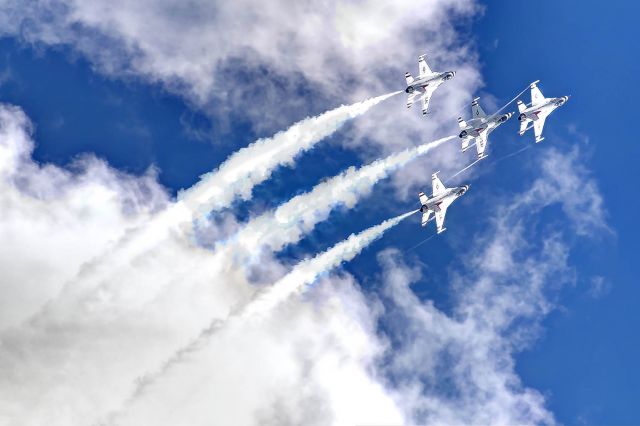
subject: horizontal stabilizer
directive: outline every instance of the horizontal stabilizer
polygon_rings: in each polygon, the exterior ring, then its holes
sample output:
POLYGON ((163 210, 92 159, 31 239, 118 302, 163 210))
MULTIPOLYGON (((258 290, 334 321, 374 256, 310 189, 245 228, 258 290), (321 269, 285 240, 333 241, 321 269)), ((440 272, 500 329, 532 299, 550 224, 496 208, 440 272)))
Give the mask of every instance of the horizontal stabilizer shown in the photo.
POLYGON ((428 197, 426 196, 424 192, 420 192, 419 194, 419 198, 421 205, 426 205, 428 201, 428 197))
POLYGON ((520 129, 518 133, 520 135, 522 135, 527 131, 532 128, 533 128, 533 125, 529 126, 527 125, 531 122, 527 120, 528 121, 521 121, 520 124, 520 129))
POLYGON ((462 152, 464 152, 468 150, 470 146, 469 147, 470 141, 473 139, 469 138, 466 138, 462 140, 462 143, 461 148, 462 152))
POLYGON ((421 222, 421 226, 424 227, 428 223, 430 219, 431 211, 429 210, 425 212, 424 212, 422 216, 421 222))
POLYGON ((408 72, 406 72, 405 75, 405 77, 407 85, 409 85, 413 83, 414 79, 410 73, 408 72))

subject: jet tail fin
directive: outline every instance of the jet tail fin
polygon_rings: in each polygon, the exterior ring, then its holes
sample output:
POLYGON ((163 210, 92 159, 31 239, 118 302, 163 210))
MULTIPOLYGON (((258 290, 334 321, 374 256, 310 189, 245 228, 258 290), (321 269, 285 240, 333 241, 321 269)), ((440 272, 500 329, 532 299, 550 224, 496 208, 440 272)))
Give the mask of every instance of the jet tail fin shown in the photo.
POLYGON ((413 76, 408 72, 406 72, 405 75, 405 77, 407 85, 410 85, 414 80, 413 76))
POLYGON ((467 123, 466 122, 462 117, 458 117, 458 123, 461 130, 463 130, 468 127, 467 123))
POLYGON ((522 113, 526 110, 526 105, 520 100, 518 100, 517 103, 518 110, 521 114, 522 113))

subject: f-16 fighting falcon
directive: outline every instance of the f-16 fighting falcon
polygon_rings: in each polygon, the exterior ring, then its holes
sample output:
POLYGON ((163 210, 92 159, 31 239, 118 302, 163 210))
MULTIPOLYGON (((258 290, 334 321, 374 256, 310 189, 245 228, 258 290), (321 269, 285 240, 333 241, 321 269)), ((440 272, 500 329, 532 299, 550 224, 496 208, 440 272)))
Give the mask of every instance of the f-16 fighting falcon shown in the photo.
POLYGON ((430 99, 436 89, 445 81, 449 80, 455 76, 455 71, 439 72, 432 71, 426 62, 424 54, 418 57, 419 75, 415 80, 409 72, 405 73, 407 87, 405 91, 408 95, 407 104, 407 108, 410 108, 416 99, 421 96, 422 102, 422 113, 427 115, 430 99))
POLYGON ((520 114, 518 118, 520 122, 520 127, 519 134, 522 135, 532 127, 534 128, 535 142, 538 143, 543 140, 542 133, 546 117, 557 108, 565 104, 568 100, 569 96, 554 98, 545 98, 540 90, 537 86, 538 80, 530 84, 531 92, 531 105, 526 105, 520 100, 517 101, 517 106, 520 114), (530 122, 533 122, 533 126, 528 127, 530 122))
POLYGON ((471 146, 470 143, 475 140, 475 144, 478 156, 478 160, 485 158, 486 156, 485 152, 488 141, 488 135, 501 124, 505 122, 511 117, 513 113, 487 115, 478 102, 479 98, 475 98, 471 104, 472 117, 468 122, 459 117, 458 122, 461 129, 459 136, 462 140, 462 151, 464 152, 471 146))
POLYGON ((450 188, 446 188, 438 177, 437 172, 432 175, 432 196, 428 197, 422 192, 418 193, 421 205, 420 211, 423 213, 422 216, 421 225, 424 227, 430 219, 431 212, 435 212, 435 216, 438 234, 446 230, 444 227, 444 221, 447 209, 455 200, 464 194, 469 189, 469 185, 465 185, 460 187, 450 188))

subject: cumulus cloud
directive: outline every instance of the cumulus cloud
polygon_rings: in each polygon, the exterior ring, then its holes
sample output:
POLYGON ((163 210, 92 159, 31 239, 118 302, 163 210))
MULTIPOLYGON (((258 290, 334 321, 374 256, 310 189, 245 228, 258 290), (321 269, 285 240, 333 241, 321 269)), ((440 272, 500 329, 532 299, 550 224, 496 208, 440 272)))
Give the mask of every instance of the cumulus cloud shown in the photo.
POLYGON ((75 161, 66 169, 33 162, 30 157, 34 147, 31 137, 32 125, 20 108, 0 104, 0 236, 3 242, 0 248, 0 267, 3 272, 0 280, 4 297, 0 298, 0 329, 20 322, 38 310, 47 300, 60 291, 62 284, 76 274, 80 265, 107 250, 130 229, 141 225, 167 204, 169 195, 158 183, 153 169, 140 178, 128 176, 113 169, 103 162, 91 156, 84 156, 75 161))
MULTIPOLYGON (((141 79, 161 86, 184 98, 221 123, 237 117, 260 131, 273 132, 291 122, 327 109, 336 99, 351 102, 404 88, 404 71, 416 72, 418 55, 427 53, 433 70, 457 70, 455 79, 441 87, 434 96, 431 115, 426 119, 416 110, 406 111, 404 98, 383 106, 371 116, 361 119, 341 143, 356 148, 367 161, 414 144, 416 140, 433 140, 455 128, 457 114, 482 84, 473 43, 470 37, 459 30, 480 10, 474 0, 436 1, 417 7, 413 1, 373 0, 333 1, 320 4, 312 1, 298 1, 294 5, 285 0, 270 2, 269 7, 255 0, 240 3, 199 0, 187 2, 173 0, 128 2, 122 1, 33 0, 28 2, 5 0, 0 16, 0 32, 37 46, 67 46, 90 61, 98 72, 115 77, 141 79)), ((452 147, 420 163, 424 167, 457 169, 464 161, 452 147)), ((401 189, 428 182, 428 177, 411 169, 403 172, 401 189)))
MULTIPOLYGON (((383 295, 366 294, 349 274, 322 275, 363 248, 352 238, 336 246, 349 250, 323 253, 290 270, 268 253, 259 260, 268 277, 259 288, 251 284, 241 242, 261 244, 272 252, 299 239, 339 204, 351 207, 377 181, 431 147, 411 148, 358 169, 352 169, 242 226, 233 218, 209 225, 212 251, 191 239, 192 212, 225 206, 236 196, 250 198, 252 186, 269 178, 274 166, 289 162, 306 149, 381 98, 301 121, 288 130, 252 145, 258 151, 241 151, 173 204, 151 170, 142 178, 121 174, 89 155, 64 168, 33 162, 29 121, 17 107, 0 107, 0 235, 4 242, 0 257, 3 274, 0 283, 0 422, 26 425, 95 423, 121 407, 138 387, 142 391, 115 422, 126 424, 255 424, 554 423, 541 393, 527 387, 515 373, 514 355, 532 342, 546 313, 554 306, 553 289, 574 278, 566 233, 592 237, 606 229, 601 195, 578 150, 565 153, 549 148, 531 188, 504 200, 481 234, 472 236, 469 249, 455 255, 449 286, 453 309, 447 312, 416 296, 409 285, 421 279, 421 273, 395 251, 381 253, 383 295), (207 325, 215 327, 246 306, 264 308, 239 327, 221 327, 196 351, 180 352, 179 363, 145 388, 138 380, 194 341, 207 325), (558 206, 565 216, 563 231, 537 224, 533 215, 558 206), (268 167, 246 168, 240 180, 237 173, 256 152, 268 159, 268 167), (317 211, 303 209, 306 202, 322 199, 317 211), (273 297, 252 306, 257 291, 273 297), (299 295, 304 285, 320 277, 317 286, 299 295)), ((255 124, 263 120, 265 128, 291 123, 292 104, 301 118, 336 95, 351 101, 399 89, 404 71, 412 71, 417 55, 427 50, 434 69, 456 69, 458 76, 435 93, 433 114, 425 120, 416 110, 390 114, 404 108, 402 97, 394 97, 355 122, 342 142, 368 159, 426 140, 434 140, 455 126, 455 114, 481 83, 472 44, 460 36, 457 24, 477 11, 472 0, 436 1, 422 8, 406 1, 296 2, 277 1, 266 8, 258 2, 93 1, 35 0, 28 2, 6 0, 0 12, 0 31, 30 43, 71 47, 104 74, 158 83, 214 116, 241 111, 255 124), (302 95, 289 103, 292 86, 302 95)), ((398 178, 407 189, 429 178, 424 168, 456 170, 464 160, 452 143, 398 178)))
MULTIPOLYGON (((483 233, 473 238, 470 252, 453 261, 464 268, 450 278, 455 310, 443 313, 430 302, 417 299, 408 285, 420 275, 389 252, 379 257, 386 270, 383 280, 385 311, 347 275, 325 276, 313 290, 299 297, 278 297, 277 307, 242 326, 242 333, 230 328, 214 334, 203 350, 195 352, 147 389, 119 421, 132 424, 208 424, 212 419, 233 424, 296 423, 402 423, 417 421, 444 423, 494 422, 505 423, 554 422, 540 393, 526 387, 514 372, 513 354, 526 346, 537 333, 539 321, 554 305, 546 290, 573 278, 565 235, 549 229, 537 229, 531 215, 559 204, 577 233, 589 226, 595 232, 604 215, 597 186, 582 164, 580 153, 549 150, 542 160, 538 178, 527 191, 504 202, 483 233), (592 191, 575 191, 570 182, 582 182, 592 191), (553 196, 539 197, 540 190, 553 196), (529 238, 535 232, 543 240, 529 238), (559 172, 553 165, 564 164, 559 172)), ((167 196, 151 175, 136 179, 113 171, 100 161, 87 157, 74 172, 33 162, 29 156, 33 146, 26 117, 18 108, 3 107, 0 117, 3 217, 11 218, 1 235, 13 238, 19 248, 1 253, 9 274, 3 275, 2 300, 12 300, 19 284, 28 283, 29 294, 54 293, 70 275, 80 277, 78 291, 66 294, 27 322, 17 325, 24 317, 12 317, 1 332, 0 367, 3 377, 0 419, 13 424, 69 424, 98 421, 119 408, 136 387, 136 378, 163 362, 179 348, 189 344, 206 324, 219 322, 252 299, 256 289, 247 280, 246 271, 236 264, 216 261, 217 254, 200 247, 180 233, 171 232, 152 253, 125 259, 125 268, 115 268, 100 282, 117 291, 84 291, 80 266, 129 228, 138 225, 167 204, 167 196), (27 244, 43 243, 42 235, 51 235, 47 248, 36 253, 27 244), (59 261, 69 242, 84 249, 59 261), (110 233, 87 244, 89 232, 110 233), (47 264, 55 273, 37 271, 47 264)), ((321 269, 308 276, 288 275, 285 267, 271 258, 265 258, 296 289, 321 269)), ((37 303, 23 302, 31 313, 43 304, 43 297, 37 303)), ((401 162, 411 158, 410 150, 393 157, 401 162)), ((336 266, 334 261, 321 263, 322 268, 336 266)), ((387 164, 384 159, 363 168, 387 164)))
POLYGON ((453 18, 467 16, 475 11, 475 5, 469 0, 439 1, 426 7, 417 7, 409 1, 384 1, 331 2, 321 5, 308 1, 298 2, 294 5, 286 1, 273 1, 267 9, 260 2, 218 3, 197 0, 186 3, 168 0, 131 3, 126 1, 102 1, 84 2, 71 0, 35 1, 29 3, 6 1, 3 10, 2 27, 5 34, 16 35, 29 42, 55 45, 68 44, 91 60, 101 72, 117 75, 128 74, 140 75, 174 88, 203 103, 221 89, 223 95, 234 87, 229 81, 219 81, 219 69, 231 60, 238 60, 247 68, 256 68, 262 65, 288 77, 299 76, 311 82, 324 85, 323 89, 338 93, 350 87, 353 81, 375 82, 397 64, 414 58, 413 46, 429 41, 433 51, 444 52, 443 46, 454 42, 453 18))

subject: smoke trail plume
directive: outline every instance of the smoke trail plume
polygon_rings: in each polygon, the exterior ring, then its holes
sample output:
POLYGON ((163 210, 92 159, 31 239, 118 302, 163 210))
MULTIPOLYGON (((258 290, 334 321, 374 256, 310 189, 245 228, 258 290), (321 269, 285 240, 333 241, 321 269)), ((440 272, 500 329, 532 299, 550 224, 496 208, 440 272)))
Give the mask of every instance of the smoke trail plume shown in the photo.
POLYGON ((130 259, 135 258, 156 247, 173 234, 189 234, 191 223, 196 213, 206 214, 212 210, 221 209, 230 205, 236 197, 249 198, 253 187, 269 178, 274 169, 279 166, 292 163, 297 155, 314 147, 317 143, 337 130, 349 120, 366 113, 370 108, 401 92, 394 92, 349 105, 344 105, 315 117, 304 119, 270 138, 261 139, 233 154, 215 170, 204 175, 199 182, 179 195, 179 200, 143 226, 129 230, 120 241, 111 247, 109 251, 81 266, 77 276, 63 287, 63 294, 72 288, 73 281, 84 280, 84 291, 90 291, 111 272, 128 264, 130 259))
POLYGON ((228 206, 235 197, 250 198, 253 187, 269 178, 277 166, 291 164, 297 155, 312 148, 321 140, 336 131, 349 120, 362 115, 372 107, 401 92, 394 92, 349 105, 340 107, 317 116, 305 119, 295 124, 288 129, 268 138, 259 140, 233 154, 215 171, 203 175, 197 184, 180 194, 180 200, 188 206, 203 213, 228 206))
MULTIPOLYGON (((270 312, 294 294, 302 292, 306 287, 314 282, 322 275, 343 263, 353 259, 374 241, 381 237, 385 232, 419 210, 415 210, 384 221, 357 234, 352 234, 346 239, 312 258, 300 262, 287 274, 266 290, 260 293, 250 302, 242 308, 229 316, 224 322, 217 320, 210 323, 194 341, 177 351, 169 358, 163 364, 157 371, 146 375, 136 380, 136 387, 132 395, 124 405, 123 410, 132 405, 145 391, 150 386, 188 355, 204 347, 211 336, 223 328, 230 332, 240 327, 248 321, 258 320, 270 312)), ((124 412, 123 411, 109 415, 109 421, 112 422, 124 412)))
POLYGON ((309 192, 295 197, 280 206, 274 211, 269 212, 251 221, 229 242, 235 246, 235 251, 243 250, 254 255, 259 247, 267 247, 275 252, 286 245, 297 241, 318 223, 326 219, 333 208, 339 205, 353 207, 358 200, 369 193, 374 184, 385 178, 392 172, 454 138, 456 136, 449 136, 444 138, 396 153, 357 169, 352 167, 340 174, 316 186, 309 192))

